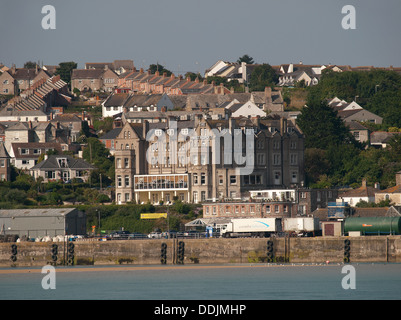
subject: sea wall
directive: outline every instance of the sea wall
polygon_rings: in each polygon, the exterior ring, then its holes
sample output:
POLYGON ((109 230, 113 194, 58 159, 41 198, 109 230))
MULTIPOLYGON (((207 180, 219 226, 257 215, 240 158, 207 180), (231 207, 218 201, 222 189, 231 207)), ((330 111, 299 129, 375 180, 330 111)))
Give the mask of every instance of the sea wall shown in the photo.
MULTIPOLYGON (((273 238, 273 258, 275 262, 310 263, 343 262, 344 256, 344 239, 350 239, 350 262, 401 262, 401 236, 371 236, 367 237, 327 237, 305 238, 273 238)), ((148 240, 92 241, 75 241, 73 252, 75 265, 91 264, 96 265, 110 265, 127 264, 148 265, 161 264, 161 246, 163 242, 167 244, 166 255, 167 264, 176 264, 177 240, 160 240, 150 239, 148 240)), ((245 263, 260 263, 267 262, 267 244, 268 238, 251 238, 231 239, 217 238, 215 239, 186 239, 177 241, 184 241, 185 245, 184 264, 245 263)), ((42 266, 53 262, 52 255, 52 242, 42 242, 36 243, 30 242, 8 243, 0 243, 0 267, 25 267, 42 266), (17 246, 16 252, 12 253, 12 244, 17 246), (12 258, 14 254, 14 262, 12 258)), ((64 242, 58 242, 57 265, 64 264, 67 260, 68 247, 64 242)))

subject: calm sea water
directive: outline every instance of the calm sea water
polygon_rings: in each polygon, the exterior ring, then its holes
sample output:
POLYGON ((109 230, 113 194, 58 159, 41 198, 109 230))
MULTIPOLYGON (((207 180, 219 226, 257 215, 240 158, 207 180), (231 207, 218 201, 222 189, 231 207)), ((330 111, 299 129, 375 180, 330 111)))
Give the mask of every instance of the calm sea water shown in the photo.
POLYGON ((144 266, 120 267, 84 267, 56 268, 56 289, 44 290, 41 285, 44 274, 40 274, 40 269, 6 269, 0 269, 0 300, 14 299, 67 300, 71 299, 112 300, 245 300, 277 300, 284 299, 288 300, 363 299, 401 300, 401 264, 351 264, 355 269, 355 289, 343 290, 342 281, 346 274, 342 273, 342 265, 289 265, 277 266, 261 265, 235 265, 203 266, 199 265, 169 266, 151 266, 148 270, 144 266), (20 273, 11 272, 16 270, 28 272, 20 273), (75 272, 79 268, 80 272, 75 272))

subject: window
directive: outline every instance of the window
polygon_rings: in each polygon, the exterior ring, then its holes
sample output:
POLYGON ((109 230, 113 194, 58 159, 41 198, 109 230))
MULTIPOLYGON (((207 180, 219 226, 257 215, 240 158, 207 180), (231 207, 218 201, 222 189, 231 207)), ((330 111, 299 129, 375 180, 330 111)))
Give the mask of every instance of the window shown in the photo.
POLYGON ((59 167, 63 168, 67 167, 67 159, 65 158, 61 158, 57 159, 59 166, 59 167))
POLYGON ((271 212, 271 208, 270 205, 266 205, 266 213, 270 213, 271 212))
POLYGON ((129 168, 129 158, 124 158, 124 166, 125 168, 129 168))
POLYGON ((5 161, 6 160, 2 159, 0 161, 0 167, 5 167, 5 161))
POLYGON ((257 154, 257 164, 260 165, 265 165, 265 154, 259 154, 261 153, 257 154))
POLYGON ((297 142, 295 141, 291 141, 290 145, 290 149, 296 149, 297 147, 297 142))
POLYGON ((125 193, 125 202, 129 202, 130 200, 130 194, 129 193, 125 193))
POLYGON ((206 199, 206 191, 201 191, 201 201, 205 201, 206 199))
POLYGON ((280 182, 281 172, 279 171, 275 171, 274 174, 274 184, 280 184, 280 182))
POLYGON ((128 175, 125 175, 125 186, 128 187, 129 187, 130 183, 130 180, 128 175))
POLYGON ((196 203, 198 202, 198 192, 197 191, 193 191, 193 202, 196 203))
POLYGON ((117 168, 121 168, 121 158, 117 158, 116 160, 117 164, 117 168))
POLYGON ((290 165, 297 165, 297 154, 290 154, 290 165))
POLYGON ((117 185, 118 187, 122 187, 122 178, 119 174, 117 177, 117 185))
POLYGON ((298 172, 294 171, 291 173, 291 182, 293 183, 297 183, 298 181, 298 172))
POLYGON ((279 154, 274 154, 273 157, 273 165, 280 165, 281 161, 281 155, 279 154))
POLYGON ((236 176, 235 175, 231 175, 230 178, 230 184, 236 184, 237 182, 236 176))
POLYGON ((3 81, 3 84, 8 84, 9 82, 7 79, 3 81))
POLYGON ((193 173, 193 184, 196 185, 198 184, 198 174, 197 173, 193 173))
POLYGON ((55 179, 55 171, 46 171, 45 174, 45 178, 51 179, 55 179))
POLYGON ((206 183, 206 174, 205 173, 201 173, 201 185, 205 185, 206 183))
POLYGON ((30 153, 29 152, 29 150, 27 149, 21 149, 21 155, 26 154, 30 153))
POLYGON ((207 160, 206 162, 207 159, 205 154, 204 156, 202 153, 201 158, 201 165, 206 165, 207 164, 207 160))
POLYGON ((192 164, 194 165, 198 165, 198 156, 196 155, 192 155, 192 164))

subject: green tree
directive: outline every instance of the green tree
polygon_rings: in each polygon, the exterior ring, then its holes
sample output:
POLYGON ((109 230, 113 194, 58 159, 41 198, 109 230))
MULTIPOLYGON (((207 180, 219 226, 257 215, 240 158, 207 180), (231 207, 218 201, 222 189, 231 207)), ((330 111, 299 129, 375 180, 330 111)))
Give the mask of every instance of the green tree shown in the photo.
POLYGON ((185 78, 190 78, 191 80, 192 81, 196 81, 194 80, 199 79, 199 81, 203 81, 203 78, 200 73, 188 72, 185 74, 185 78))
POLYGON ((357 143, 342 120, 337 116, 337 112, 326 104, 325 102, 319 103, 314 102, 302 108, 301 113, 297 120, 297 122, 305 136, 305 147, 308 148, 327 149, 328 146, 333 145, 339 145, 345 143, 357 143))
POLYGON ((149 70, 152 74, 156 73, 157 70, 161 76, 164 73, 166 73, 167 76, 171 76, 172 72, 164 67, 163 65, 159 64, 151 64, 149 67, 148 72, 149 70))
POLYGON ((14 189, 10 189, 5 196, 5 200, 8 202, 14 203, 17 204, 23 204, 27 198, 27 195, 25 191, 24 190, 14 189))
POLYGON ((401 75, 393 71, 385 70, 359 71, 353 71, 335 72, 331 70, 324 70, 318 85, 308 88, 308 103, 325 101, 337 97, 346 101, 350 102, 354 100, 364 108, 382 117, 385 124, 390 126, 401 127, 401 75))
POLYGON ((76 63, 72 61, 70 62, 61 62, 57 68, 55 72, 55 74, 60 75, 61 79, 70 85, 71 84, 71 80, 72 70, 77 68, 77 63, 76 63))
POLYGON ((266 87, 270 86, 274 86, 278 81, 278 76, 273 68, 268 64, 263 64, 258 66, 257 66, 250 75, 249 86, 252 91, 263 91, 266 87))
POLYGON ((245 62, 247 64, 254 64, 254 61, 252 57, 247 54, 246 54, 242 56, 236 61, 239 63, 245 62))
POLYGON ((38 64, 36 62, 30 61, 28 61, 24 63, 24 68, 31 69, 35 69, 38 64))
POLYGON ((98 169, 91 171, 91 183, 100 183, 100 175, 102 178, 102 185, 105 186, 115 180, 114 173, 114 157, 111 156, 109 151, 99 139, 91 137, 87 139, 87 145, 83 151, 83 158, 90 163, 94 165, 98 169))

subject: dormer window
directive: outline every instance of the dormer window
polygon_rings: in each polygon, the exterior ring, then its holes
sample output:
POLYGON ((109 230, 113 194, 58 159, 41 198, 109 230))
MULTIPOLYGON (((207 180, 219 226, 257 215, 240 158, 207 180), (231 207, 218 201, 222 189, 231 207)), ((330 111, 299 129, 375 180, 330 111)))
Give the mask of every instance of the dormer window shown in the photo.
POLYGON ((64 168, 68 167, 67 166, 67 159, 65 158, 57 158, 57 160, 59 167, 64 168))

